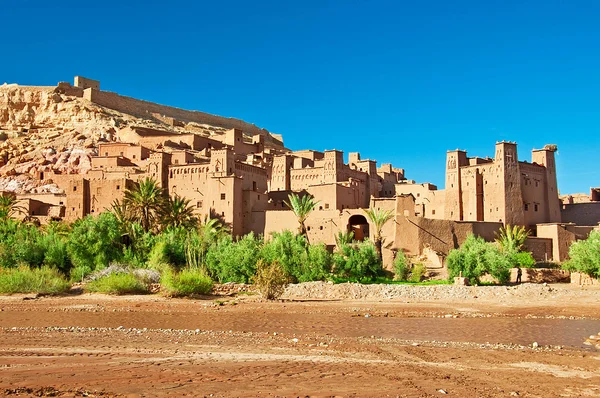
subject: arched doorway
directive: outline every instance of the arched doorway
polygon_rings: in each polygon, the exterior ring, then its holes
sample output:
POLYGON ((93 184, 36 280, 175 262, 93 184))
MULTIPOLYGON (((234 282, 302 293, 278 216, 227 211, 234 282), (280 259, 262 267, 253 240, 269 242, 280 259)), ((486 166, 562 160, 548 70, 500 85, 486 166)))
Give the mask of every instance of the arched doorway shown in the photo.
POLYGON ((364 240, 369 238, 369 225, 364 215, 352 215, 349 219, 347 228, 348 232, 354 232, 354 239, 360 241, 364 240))

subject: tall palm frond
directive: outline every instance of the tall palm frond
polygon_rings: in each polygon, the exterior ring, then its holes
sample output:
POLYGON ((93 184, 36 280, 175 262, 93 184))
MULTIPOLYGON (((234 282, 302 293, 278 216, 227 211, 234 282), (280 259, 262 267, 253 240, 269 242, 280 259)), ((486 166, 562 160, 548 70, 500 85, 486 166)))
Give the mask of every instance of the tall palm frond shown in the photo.
POLYGON ((163 191, 158 185, 156 181, 148 177, 137 184, 135 188, 126 190, 123 201, 123 205, 125 206, 130 217, 139 221, 143 229, 147 232, 156 227, 160 211, 163 205, 165 199, 163 191))
POLYGON ((164 201, 160 214, 162 228, 177 227, 191 228, 197 225, 198 221, 194 214, 194 210, 190 205, 190 200, 183 198, 176 194, 175 194, 164 201))
POLYGON ((283 202, 293 211, 296 216, 298 220, 299 225, 298 230, 298 234, 306 236, 307 232, 305 222, 309 215, 314 209, 319 202, 314 200, 313 196, 307 195, 300 196, 294 193, 290 193, 288 197, 288 201, 283 202))
POLYGON ((518 252, 522 250, 525 242, 528 237, 530 233, 524 226, 510 225, 506 225, 506 227, 500 229, 496 236, 497 236, 496 241, 500 247, 504 251, 514 251, 518 252))
POLYGON ((12 218, 18 214, 23 214, 27 215, 27 209, 23 206, 18 204, 18 199, 13 195, 2 192, 0 195, 0 218, 3 219, 12 218))
POLYGON ((367 216, 373 225, 374 227, 374 236, 373 236, 376 252, 381 262, 382 260, 382 247, 383 243, 382 230, 384 226, 389 220, 393 218, 394 214, 393 210, 384 210, 372 208, 364 210, 367 216))

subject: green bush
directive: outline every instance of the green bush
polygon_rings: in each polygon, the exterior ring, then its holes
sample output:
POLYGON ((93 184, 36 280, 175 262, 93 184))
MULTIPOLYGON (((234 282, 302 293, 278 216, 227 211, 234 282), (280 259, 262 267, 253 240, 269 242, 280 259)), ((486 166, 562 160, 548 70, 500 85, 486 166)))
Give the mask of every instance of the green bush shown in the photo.
POLYGON ((290 278, 292 282, 304 282, 324 279, 329 273, 331 262, 331 256, 327 253, 324 245, 318 245, 310 246, 303 235, 294 235, 290 230, 272 234, 271 239, 265 242, 261 250, 260 256, 267 264, 271 264, 276 261, 281 265, 286 273, 290 278))
POLYGON ((161 287, 166 296, 172 297, 176 297, 194 295, 203 295, 207 294, 212 290, 213 282, 210 277, 206 275, 203 271, 197 268, 188 268, 179 272, 169 271, 165 272, 161 278, 161 287))
POLYGON ((355 244, 344 245, 333 256, 333 261, 334 265, 333 272, 335 277, 355 280, 367 280, 376 277, 382 273, 382 267, 374 245, 370 241, 366 241, 355 244))
POLYGON ((396 255, 394 262, 394 266, 395 280, 402 281, 406 281, 409 271, 409 267, 410 265, 403 251, 399 251, 396 255))
POLYGON ((512 265, 511 257, 500 250, 495 244, 491 243, 485 242, 483 238, 470 234, 460 248, 451 250, 448 255, 447 262, 450 280, 461 275, 469 279, 472 284, 476 284, 480 283, 480 277, 485 274, 489 274, 495 278, 501 283, 506 283, 510 277, 510 269, 512 265))
POLYGON ((513 266, 515 267, 528 268, 532 268, 535 266, 536 262, 531 252, 518 252, 512 254, 512 258, 513 266))
POLYGON ((148 267, 158 270, 164 270, 166 265, 170 265, 176 269, 180 269, 186 266, 187 261, 186 256, 186 249, 187 231, 182 228, 173 228, 165 231, 156 237, 155 244, 148 257, 148 267))
POLYGON ((73 265, 80 271, 88 269, 92 271, 106 267, 109 263, 122 260, 123 254, 123 247, 121 243, 121 232, 120 224, 116 217, 110 212, 103 212, 97 217, 89 216, 77 221, 73 224, 73 228, 68 238, 67 249, 73 265))
POLYGON ((0 269, 0 294, 25 293, 54 294, 58 294, 66 292, 71 288, 69 283, 58 270, 48 267, 31 269, 26 266, 12 269, 0 269))
POLYGON ((149 293, 149 286, 138 279, 135 275, 127 273, 114 273, 88 283, 85 287, 85 291, 90 292, 118 295, 135 294, 144 294, 149 293))
POLYGON ((583 273, 595 278, 600 278, 600 231, 592 231, 586 240, 576 241, 570 246, 569 253, 570 259, 564 263, 563 267, 566 269, 583 273))
POLYGON ((273 300, 279 298, 283 293, 287 284, 289 283, 289 276, 281 264, 276 261, 270 264, 262 260, 258 261, 256 274, 253 280, 258 289, 263 297, 268 300, 273 300))
POLYGON ((423 263, 416 263, 411 269, 411 271, 409 281, 412 282, 416 283, 421 282, 427 270, 423 263))
POLYGON ((259 258, 262 240, 251 233, 245 236, 235 243, 229 235, 222 238, 215 244, 209 247, 206 257, 206 265, 210 276, 222 283, 227 282, 248 283, 256 271, 256 265, 259 258))

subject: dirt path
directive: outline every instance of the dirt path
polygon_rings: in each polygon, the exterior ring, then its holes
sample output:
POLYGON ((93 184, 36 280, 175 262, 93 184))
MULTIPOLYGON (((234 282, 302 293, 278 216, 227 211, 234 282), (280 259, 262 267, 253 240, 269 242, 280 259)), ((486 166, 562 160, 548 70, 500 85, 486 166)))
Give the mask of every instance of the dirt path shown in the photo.
POLYGON ((326 301, 262 303, 251 297, 197 300, 169 300, 154 296, 114 297, 87 295, 71 297, 25 300, 21 297, 0 297, 0 395, 37 396, 48 394, 55 396, 304 396, 511 397, 600 396, 600 353, 582 344, 590 330, 600 333, 600 314, 597 290, 566 304, 532 299, 515 303, 469 300, 446 302, 392 302, 326 301), (541 345, 531 349, 532 338, 541 345))

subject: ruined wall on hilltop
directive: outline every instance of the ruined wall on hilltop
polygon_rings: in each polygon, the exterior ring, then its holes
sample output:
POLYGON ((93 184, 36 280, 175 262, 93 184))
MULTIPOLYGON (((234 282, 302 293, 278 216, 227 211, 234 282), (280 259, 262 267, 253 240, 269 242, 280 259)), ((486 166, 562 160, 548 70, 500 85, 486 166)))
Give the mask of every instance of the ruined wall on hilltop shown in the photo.
POLYGON ((82 97, 96 104, 125 113, 146 118, 152 118, 155 113, 162 115, 164 117, 170 117, 181 121, 212 125, 229 129, 239 129, 250 135, 260 135, 267 136, 272 143, 282 145, 283 143, 274 138, 268 131, 250 123, 245 122, 239 119, 223 117, 198 111, 190 111, 182 109, 158 104, 150 102, 120 95, 115 93, 97 90, 93 88, 86 88, 82 97))

